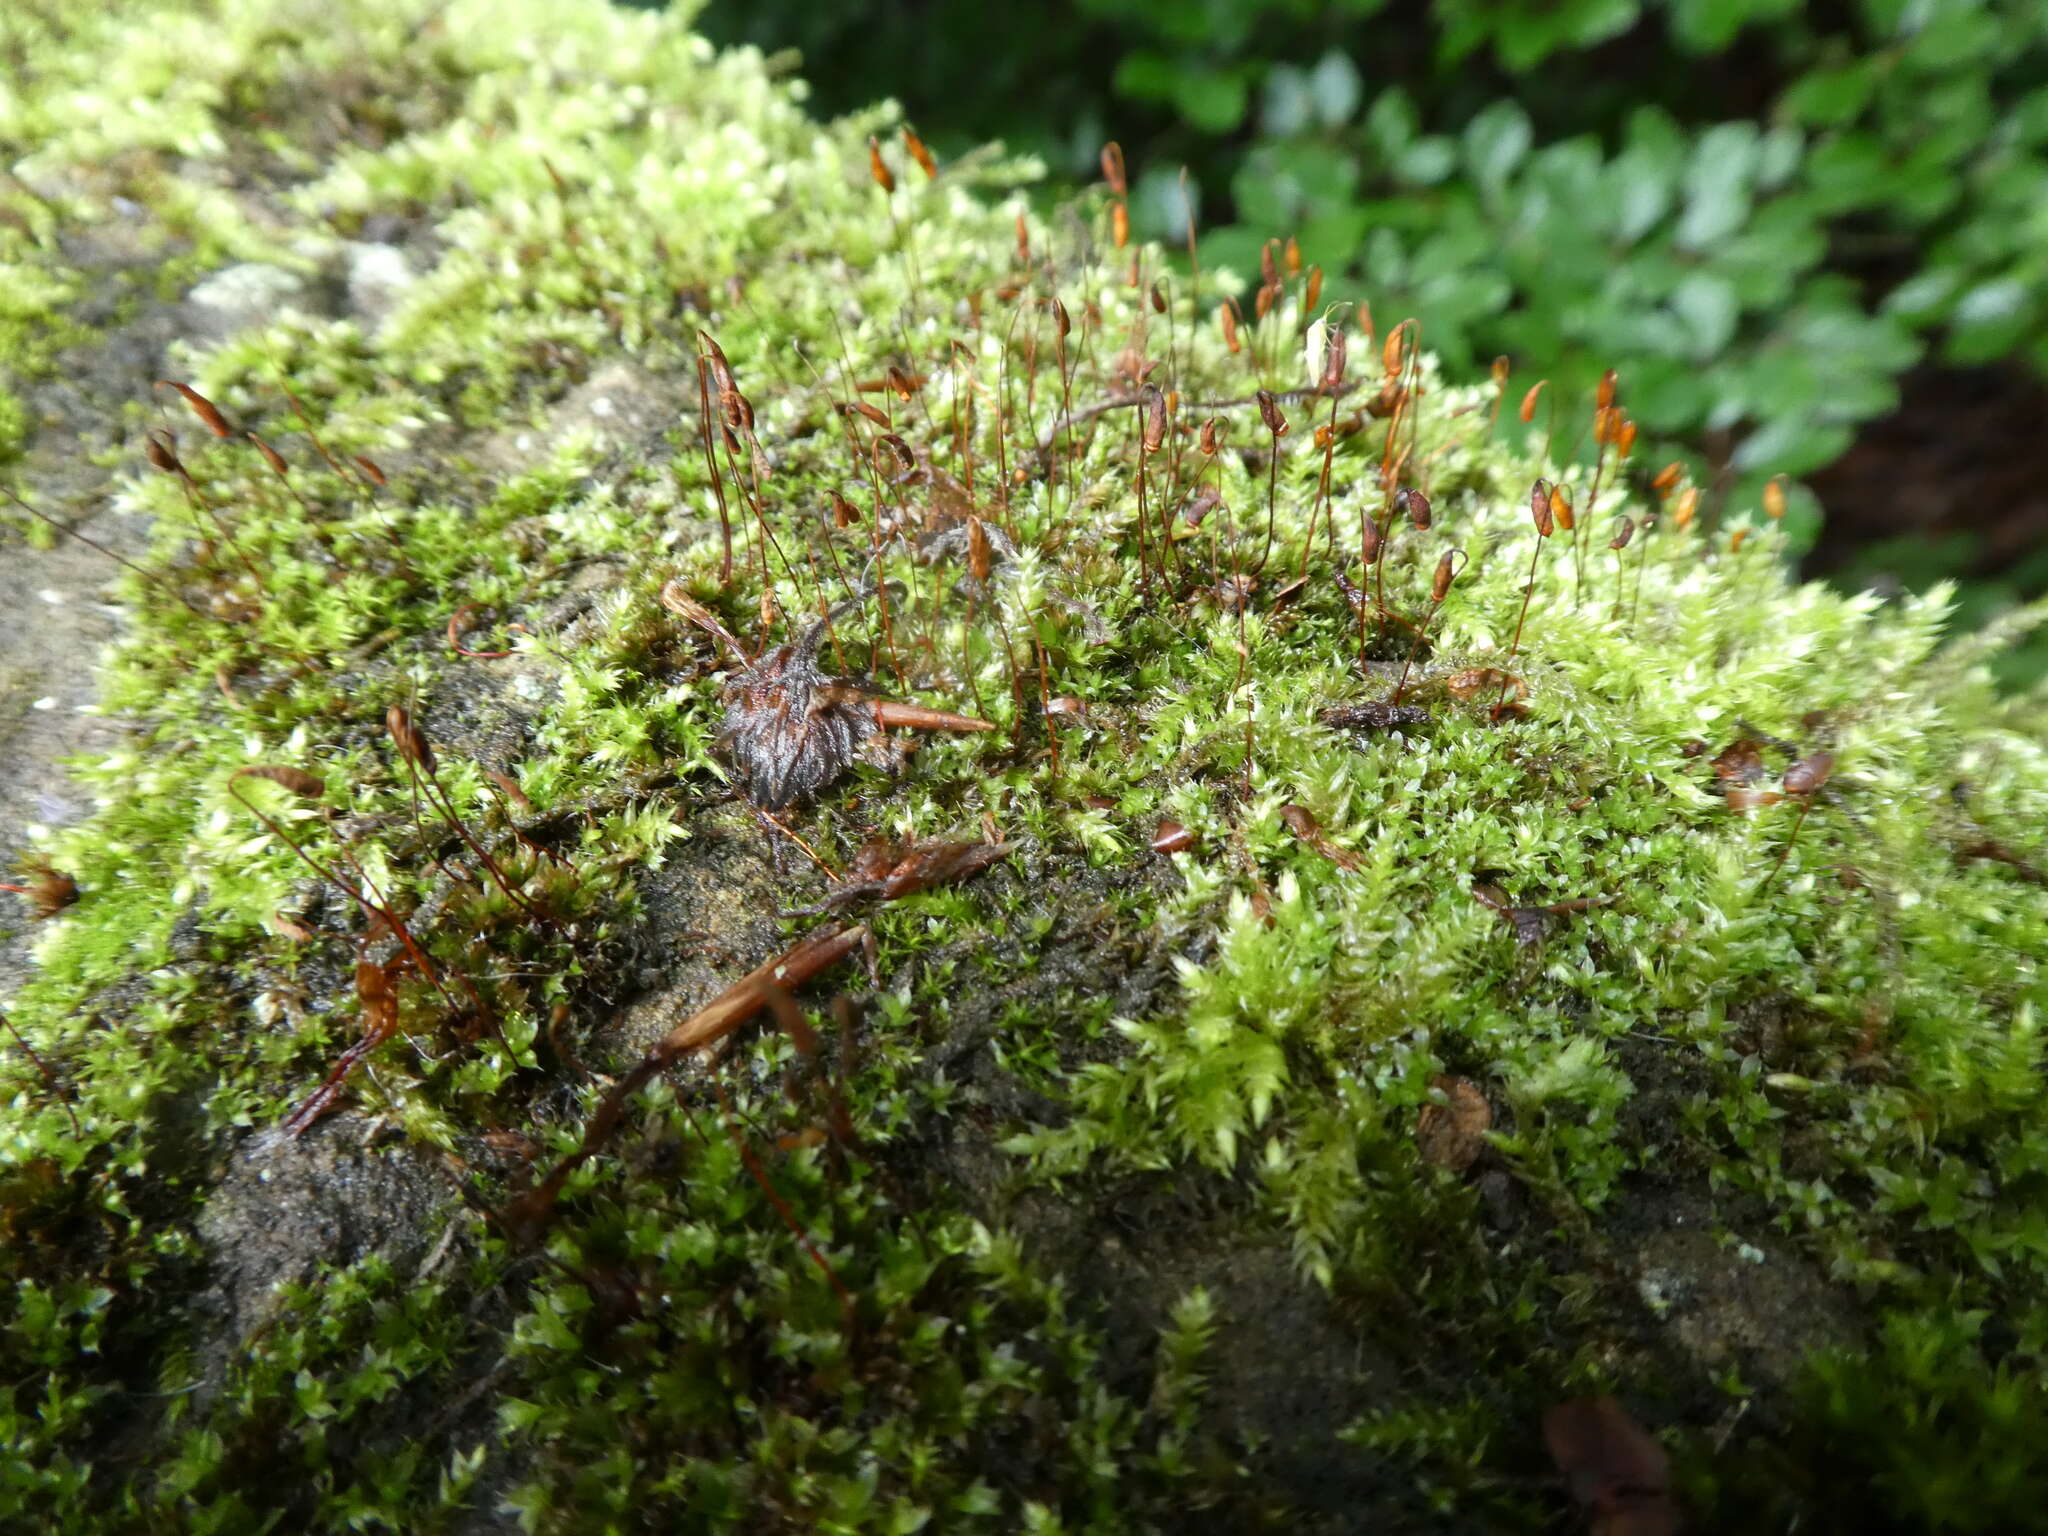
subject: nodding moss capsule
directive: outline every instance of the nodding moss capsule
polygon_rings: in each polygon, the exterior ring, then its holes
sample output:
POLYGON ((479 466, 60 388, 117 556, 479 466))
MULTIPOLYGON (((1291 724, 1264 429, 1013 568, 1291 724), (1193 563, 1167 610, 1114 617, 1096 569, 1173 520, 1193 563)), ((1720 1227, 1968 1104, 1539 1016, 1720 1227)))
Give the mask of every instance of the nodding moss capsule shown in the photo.
POLYGON ((1831 753, 1821 749, 1787 767, 1783 777, 1784 792, 1795 797, 1812 795, 1825 785, 1832 776, 1834 761, 1831 753))
POLYGON ((167 474, 184 474, 184 468, 175 450, 173 437, 167 429, 158 428, 149 430, 145 438, 145 455, 153 467, 167 474))
POLYGON ((1434 574, 1431 590, 1431 599, 1434 604, 1441 604, 1446 598, 1456 575, 1456 551, 1446 551, 1440 558, 1434 574))
POLYGON ((1571 533, 1575 527, 1575 514, 1569 490, 1562 484, 1552 485, 1549 497, 1550 511, 1556 527, 1571 533))
POLYGON ((237 778, 260 778, 280 785, 294 794, 306 799, 317 801, 325 795, 326 783, 321 777, 305 770, 285 765, 251 765, 236 770, 233 776, 237 778))
POLYGON ((929 179, 935 179, 939 171, 931 152, 919 135, 906 125, 901 130, 901 135, 907 150, 929 179))
POLYGON ((394 704, 388 707, 386 714, 387 730, 402 755, 429 775, 436 771, 436 759, 427 738, 413 723, 407 710, 401 705, 394 704))
POLYGON ((1348 361, 1348 344, 1345 334, 1340 328, 1331 331, 1326 339, 1321 384, 1322 391, 1327 394, 1334 394, 1342 388, 1348 361))
POLYGON ((1271 434, 1276 438, 1286 435, 1289 430, 1289 425, 1274 396, 1270 391, 1262 389, 1256 392, 1256 399, 1261 418, 1271 434))
POLYGON ((1552 535, 1554 527, 1554 517, 1550 482, 1539 478, 1532 488, 1530 499, 1530 511, 1540 537, 1547 539, 1552 535))
POLYGON ((1113 140, 1106 143, 1100 153, 1100 163, 1104 178, 1113 193, 1120 197, 1128 195, 1128 189, 1124 156, 1119 143, 1113 140))
POLYGON ((1395 379, 1404 371, 1413 352, 1415 331, 1418 323, 1411 318, 1398 322, 1388 335, 1382 349, 1383 372, 1387 379, 1395 379))
POLYGON ((155 385, 172 389, 182 397, 192 411, 215 438, 224 440, 234 435, 234 431, 214 404, 190 386, 176 381, 157 380, 155 385))
POLYGON ((1763 496, 1763 504, 1766 514, 1774 521, 1782 520, 1787 509, 1783 478, 1775 475, 1764 487, 1763 496))
POLYGON ((1167 428, 1167 415, 1165 395, 1156 385, 1147 384, 1143 392, 1145 422, 1142 440, 1146 453, 1158 453, 1162 447, 1167 428))
POLYGON ((288 478, 288 464, 274 447, 253 432, 244 434, 256 448, 274 474, 281 478, 288 478))

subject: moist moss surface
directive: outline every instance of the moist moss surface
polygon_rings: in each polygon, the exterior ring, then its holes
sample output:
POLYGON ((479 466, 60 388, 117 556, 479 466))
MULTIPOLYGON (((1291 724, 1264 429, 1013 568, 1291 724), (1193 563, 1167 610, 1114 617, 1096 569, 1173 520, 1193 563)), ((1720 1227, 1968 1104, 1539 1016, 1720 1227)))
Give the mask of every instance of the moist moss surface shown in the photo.
POLYGON ((1563 465, 1514 420, 1521 388, 1441 378, 1411 331, 1318 310, 1278 246, 1262 318, 1219 324, 1223 280, 1116 243, 1112 190, 1041 221, 1018 196, 1033 170, 993 151, 925 173, 888 107, 820 127, 781 64, 591 0, 155 0, 110 19, 36 0, 0 16, 0 448, 16 541, 113 514, 147 531, 104 579, 125 620, 99 682, 115 731, 67 769, 94 809, 25 838, 80 894, 37 929, 0 1056, 0 1525, 60 1530, 1555 1530, 1574 1516, 1541 1428, 1553 1404, 1611 1392, 1668 1450, 1674 1495, 1701 1529, 2028 1530, 2048 1431, 2048 1137, 2041 1044, 2048 944, 2048 700, 1998 694, 1989 665, 2040 612, 1946 639, 1942 596, 1892 603, 1789 583, 1766 510, 1723 506, 1607 449, 1563 465), (898 737, 768 824, 736 796, 720 740, 732 650, 759 653, 832 612, 824 665, 995 730, 898 737), (651 1041, 824 922, 859 920, 873 942, 767 1017, 655 1078, 541 1221, 510 1220, 651 1041), (974 878, 806 917, 873 838, 1010 844, 974 878), (221 437, 157 378, 185 383, 221 412, 221 437), (1389 729, 1330 712, 1385 702, 1408 711, 1389 729), (386 725, 404 708, 435 764, 386 725), (1350 355, 1318 391, 1333 331, 1350 355))

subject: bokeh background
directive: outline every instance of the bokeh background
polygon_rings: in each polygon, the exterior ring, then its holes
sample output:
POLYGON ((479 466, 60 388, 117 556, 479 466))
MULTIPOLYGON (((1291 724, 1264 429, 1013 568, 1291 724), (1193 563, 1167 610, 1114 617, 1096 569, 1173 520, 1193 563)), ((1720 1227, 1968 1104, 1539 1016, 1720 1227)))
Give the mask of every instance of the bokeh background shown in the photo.
MULTIPOLYGON (((1255 275, 1261 241, 1290 234, 1326 273, 1329 299, 1367 299, 1381 323, 1417 315, 1427 344, 1468 377, 1510 357, 1516 393, 1542 376, 1584 415, 1601 369, 1617 369, 1626 406, 1653 442, 1636 460, 1645 475, 1673 456, 1701 467, 1717 503, 1754 505, 1765 478, 1790 476, 1788 531, 1810 574, 1887 591, 1958 581, 1961 624, 2048 588, 2048 3, 2038 0, 1348 0, 1082 0, 1056 6, 933 0, 710 0, 700 24, 713 39, 787 54, 825 116, 892 96, 942 154, 996 138, 1045 160, 1047 202, 1095 180, 1104 140, 1123 144, 1141 233, 1178 244, 1193 214, 1203 264, 1255 275)), ((2047 637, 2007 663, 2015 683, 2048 675, 2047 637)))

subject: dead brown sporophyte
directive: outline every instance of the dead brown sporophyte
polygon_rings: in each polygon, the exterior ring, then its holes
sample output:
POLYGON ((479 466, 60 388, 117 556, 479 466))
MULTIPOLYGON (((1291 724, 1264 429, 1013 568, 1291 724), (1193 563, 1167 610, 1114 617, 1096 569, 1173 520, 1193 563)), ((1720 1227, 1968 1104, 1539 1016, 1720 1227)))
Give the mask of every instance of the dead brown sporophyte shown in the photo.
MULTIPOLYGON (((448 643, 455 655, 467 659, 505 659, 518 653, 510 649, 488 651, 471 649, 463 644, 462 638, 469 616, 483 610, 486 605, 476 602, 467 602, 460 605, 451 613, 447 626, 448 643)), ((510 633, 530 633, 523 624, 514 623, 506 626, 510 633)))
POLYGON ((903 843, 880 838, 864 843, 837 887, 815 906, 786 914, 790 916, 823 915, 857 902, 872 900, 884 903, 973 876, 1007 857, 1017 845, 1007 842, 970 842, 935 839, 903 843))
MULTIPOLYGON (((815 1036, 793 999, 797 990, 859 952, 874 963, 874 936, 865 925, 829 922, 807 933, 670 1028, 606 1094, 587 1122, 579 1145, 539 1182, 488 1214, 525 1247, 536 1243, 554 1219, 557 1204, 568 1179, 612 1139, 633 1099, 656 1075, 724 1039, 764 1011, 771 1014, 801 1055, 816 1055, 815 1036)), ((878 844, 866 868, 874 888, 860 893, 885 902, 912 892, 967 879, 1006 856, 1010 846, 934 842, 911 846, 878 844)), ((734 1139, 750 1174, 839 1297, 850 1327, 855 1300, 781 1197, 750 1146, 734 1128, 734 1139)), ((841 1082, 852 1050, 851 1016, 842 1010, 841 1082)), ((834 1117, 835 1133, 852 1140, 852 1126, 841 1099, 834 1117)), ((736 1125, 720 1077, 712 1079, 729 1129, 736 1125)))
POLYGON ((1621 610, 1621 600, 1625 579, 1625 567, 1623 553, 1632 541, 1636 531, 1636 522, 1632 516, 1624 515, 1617 520, 1614 533, 1606 547, 1616 555, 1614 613, 1618 617, 1621 610))
MULTIPOLYGON (((1338 397, 1343 393, 1348 359, 1348 343, 1342 327, 1331 328, 1319 320, 1309 331, 1308 373, 1315 391, 1330 398, 1329 420, 1316 431, 1317 446, 1323 449, 1323 460, 1304 538, 1301 565, 1297 580, 1307 581, 1319 516, 1329 503, 1337 435, 1338 397)), ((1334 510, 1330 511, 1330 542, 1334 545, 1334 510)))
MULTIPOLYGON (((219 542, 232 553, 249 577, 254 592, 261 594, 264 582, 252 559, 237 541, 224 514, 205 493, 178 453, 175 436, 167 427, 151 428, 144 436, 144 455, 153 468, 177 479, 192 511, 210 523, 219 542)), ((207 550, 211 543, 202 532, 201 549, 207 550)))
MULTIPOLYGON (((442 967, 432 960, 401 914, 385 900, 372 895, 368 880, 356 866, 353 881, 314 855, 277 820, 243 793, 242 781, 253 778, 273 782, 304 801, 316 802, 326 794, 326 781, 318 775, 291 765, 248 765, 229 775, 227 791, 315 874, 352 899, 365 915, 366 928, 357 941, 356 991, 362 1011, 362 1036, 340 1056, 322 1083, 283 1122, 288 1133, 297 1137, 335 1105, 348 1077, 359 1064, 398 1030, 397 1002, 393 983, 402 974, 415 974, 431 985, 453 1013, 463 1008, 448 990, 442 967), (400 953, 382 962, 372 959, 372 950, 387 939, 396 941, 400 953)), ((488 1021, 488 1011, 471 978, 458 968, 454 971, 479 1021, 488 1021)), ((354 866, 345 841, 338 844, 341 856, 354 866)))
POLYGON ((425 734, 414 723, 403 705, 393 704, 386 711, 386 729, 404 762, 415 790, 423 790, 431 804, 485 869, 504 896, 537 925, 553 926, 553 919, 534 905, 532 899, 514 883, 496 857, 484 846, 459 815, 440 780, 437 759, 425 734))
POLYGON ((71 1100, 72 1096, 40 1054, 18 1028, 4 1010, 0 1010, 0 1025, 4 1027, 34 1067, 51 1095, 64 1110, 71 1125, 74 1137, 82 1141, 84 1132, 71 1100))

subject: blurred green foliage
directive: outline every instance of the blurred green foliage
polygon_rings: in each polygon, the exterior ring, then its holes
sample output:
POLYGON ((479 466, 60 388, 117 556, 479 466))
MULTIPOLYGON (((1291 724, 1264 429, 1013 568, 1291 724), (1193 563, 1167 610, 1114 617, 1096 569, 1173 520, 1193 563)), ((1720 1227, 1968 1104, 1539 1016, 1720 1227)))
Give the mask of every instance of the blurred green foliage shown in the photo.
MULTIPOLYGON (((1895 406, 1898 376, 1927 351, 1959 363, 2018 357, 2048 368, 2048 4, 2040 0, 1852 0, 1810 7, 1779 0, 1087 0, 1054 9, 882 0, 820 8, 804 0, 714 0, 702 22, 714 38, 798 49, 822 110, 894 94, 941 146, 996 136, 1045 156, 1057 177, 1086 182, 1113 124, 1136 178, 1132 211, 1142 233, 1176 241, 1196 214, 1204 264, 1253 273, 1262 240, 1291 233, 1328 275, 1330 298, 1366 298, 1382 320, 1419 316, 1426 344, 1463 370, 1509 355, 1521 391, 1543 370, 1568 408, 1587 398, 1601 368, 1619 370, 1625 404, 1659 448, 1679 444, 1730 473, 1728 491, 1750 496, 1765 475, 1809 473, 1840 454, 1859 424, 1895 406)), ((1811 498, 1793 496, 1793 536, 1813 529, 1811 498)))

